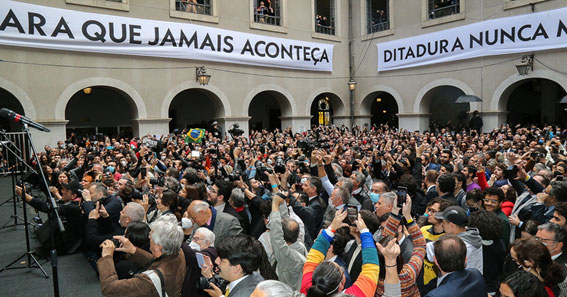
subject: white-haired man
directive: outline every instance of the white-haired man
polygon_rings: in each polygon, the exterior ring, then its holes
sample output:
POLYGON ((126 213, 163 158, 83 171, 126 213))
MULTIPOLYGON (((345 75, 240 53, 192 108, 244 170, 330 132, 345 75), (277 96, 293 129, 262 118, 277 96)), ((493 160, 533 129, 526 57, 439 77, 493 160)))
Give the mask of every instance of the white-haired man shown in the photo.
POLYGON ((158 220, 151 224, 150 241, 150 253, 134 246, 125 236, 114 236, 120 243, 120 247, 116 248, 113 241, 107 240, 102 243, 102 256, 97 263, 100 279, 102 294, 107 297, 116 296, 167 296, 179 296, 186 273, 186 264, 183 252, 180 248, 184 237, 182 229, 177 223, 166 218, 158 220), (115 250, 130 254, 130 260, 144 266, 150 264, 146 271, 138 274, 131 279, 119 280, 114 267, 113 254, 115 250))

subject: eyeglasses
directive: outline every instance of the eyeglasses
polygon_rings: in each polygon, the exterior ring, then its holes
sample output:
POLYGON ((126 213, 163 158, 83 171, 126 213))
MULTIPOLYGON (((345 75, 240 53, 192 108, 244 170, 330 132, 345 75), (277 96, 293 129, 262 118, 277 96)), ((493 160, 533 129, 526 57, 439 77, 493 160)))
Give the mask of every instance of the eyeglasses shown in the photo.
POLYGON ((499 202, 499 200, 491 199, 483 199, 484 203, 493 204, 498 204, 499 202))
POLYGON ((432 208, 427 208, 426 211, 427 213, 431 213, 433 214, 439 211, 439 210, 432 208))
POLYGON ((549 244, 557 243, 558 242, 552 239, 547 239, 541 238, 536 236, 535 239, 540 242, 547 246, 549 244))

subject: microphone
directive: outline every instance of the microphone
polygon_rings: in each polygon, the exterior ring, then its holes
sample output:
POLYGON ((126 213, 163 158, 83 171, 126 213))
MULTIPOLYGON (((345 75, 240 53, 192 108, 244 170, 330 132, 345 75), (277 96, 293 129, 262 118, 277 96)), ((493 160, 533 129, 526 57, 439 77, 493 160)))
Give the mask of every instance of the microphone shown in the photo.
POLYGON ((1 110, 0 108, 0 117, 6 118, 9 120, 17 123, 20 122, 34 128, 44 132, 50 132, 50 129, 49 129, 43 125, 36 122, 22 115, 18 114, 11 110, 6 108, 2 108, 1 110))

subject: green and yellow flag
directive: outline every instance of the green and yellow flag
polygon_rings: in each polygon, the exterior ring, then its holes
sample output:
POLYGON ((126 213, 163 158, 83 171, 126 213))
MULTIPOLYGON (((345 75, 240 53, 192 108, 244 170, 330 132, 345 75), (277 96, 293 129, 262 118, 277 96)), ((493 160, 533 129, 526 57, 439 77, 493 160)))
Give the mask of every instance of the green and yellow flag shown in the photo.
POLYGON ((186 143, 201 143, 201 139, 205 136, 205 130, 203 129, 191 128, 186 135, 185 140, 186 143))

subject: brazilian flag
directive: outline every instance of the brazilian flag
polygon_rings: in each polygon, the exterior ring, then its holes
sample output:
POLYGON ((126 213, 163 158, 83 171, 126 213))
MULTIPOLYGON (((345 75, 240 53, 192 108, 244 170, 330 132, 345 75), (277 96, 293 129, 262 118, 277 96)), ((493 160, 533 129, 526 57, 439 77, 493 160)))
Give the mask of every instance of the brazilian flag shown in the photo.
POLYGON ((205 136, 205 129, 203 129, 191 128, 186 135, 185 140, 186 143, 201 143, 202 138, 205 136))

